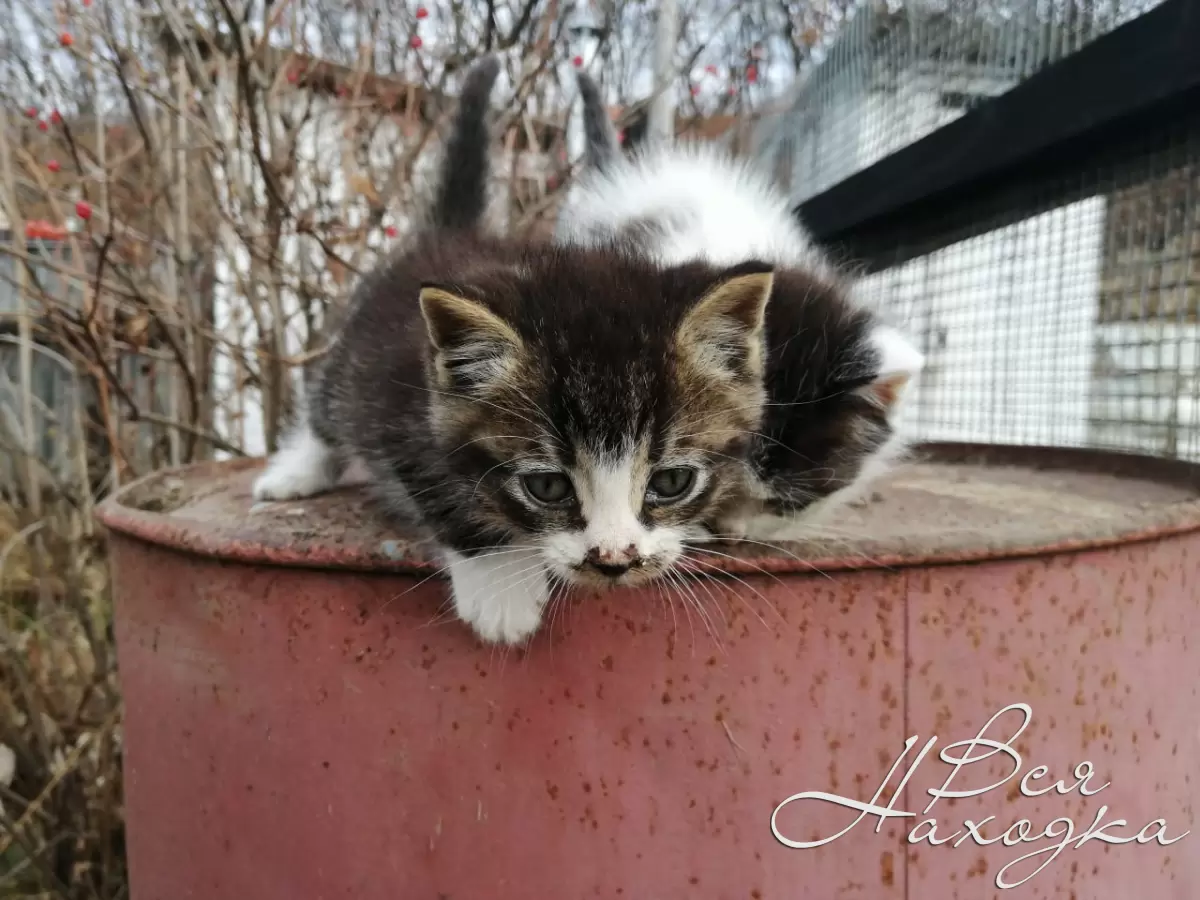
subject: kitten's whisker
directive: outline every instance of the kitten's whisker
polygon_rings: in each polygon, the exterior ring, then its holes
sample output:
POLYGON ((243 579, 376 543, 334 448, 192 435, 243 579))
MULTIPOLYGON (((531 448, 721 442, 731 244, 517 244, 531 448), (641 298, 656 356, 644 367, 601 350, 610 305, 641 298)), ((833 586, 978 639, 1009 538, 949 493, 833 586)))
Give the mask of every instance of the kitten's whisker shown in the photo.
MULTIPOLYGON (((806 560, 783 548, 773 544, 734 535, 723 535, 713 534, 716 539, 725 542, 733 542, 744 543, 763 547, 785 556, 805 566, 811 571, 833 581, 829 574, 820 570, 808 560, 806 560)), ((730 557, 740 562, 747 562, 741 558, 730 557)))
MULTIPOLYGON (((753 567, 757 572, 772 579, 782 587, 790 587, 787 583, 772 572, 755 563, 752 559, 735 556, 715 550, 705 544, 684 544, 691 551, 696 551, 687 557, 691 561, 699 561, 704 555, 710 555, 749 565, 753 567)), ((736 577, 735 573, 729 572, 720 566, 714 566, 719 571, 731 577, 736 577)))
MULTIPOLYGON (((449 563, 435 570, 407 589, 391 597, 377 609, 376 613, 381 612, 393 602, 405 596, 430 581, 446 573, 453 567, 449 563)), ((476 559, 486 559, 511 553, 524 552, 525 548, 502 547, 483 551, 475 556, 476 559)), ((453 598, 452 593, 438 609, 444 609, 448 604, 452 604, 453 598)))
POLYGON ((670 613, 672 621, 672 634, 677 641, 678 635, 678 625, 674 605, 665 587, 662 579, 656 579, 653 583, 657 589, 658 597, 670 613))
POLYGON ((548 631, 553 645, 553 636, 554 626, 563 607, 568 601, 567 596, 569 586, 559 574, 548 570, 548 579, 550 583, 550 599, 548 603, 549 620, 548 625, 548 631))
POLYGON ((555 433, 558 438, 565 441, 565 438, 554 423, 552 418, 539 404, 535 403, 523 387, 517 391, 519 397, 527 402, 533 410, 539 414, 555 433))
MULTIPOLYGON (((724 611, 724 601, 714 593, 709 584, 710 579, 691 579, 691 584, 695 587, 702 589, 715 606, 721 617, 723 628, 727 633, 729 627, 729 623, 724 611)), ((694 569, 687 565, 687 559, 681 559, 677 565, 679 570, 692 574, 704 575, 704 573, 694 569)), ((716 587, 719 591, 723 587, 717 583, 716 587)))
POLYGON ((500 468, 507 464, 507 461, 503 461, 491 467, 484 472, 475 483, 469 499, 474 500, 479 488, 486 477, 498 468, 500 468))
MULTIPOLYGON (((695 571, 700 575, 719 583, 722 577, 728 577, 754 594, 778 617, 780 621, 786 623, 786 620, 778 609, 765 595, 744 579, 734 573, 728 572, 719 566, 693 556, 687 558, 690 564, 702 566, 711 571, 695 571)), ((763 626, 770 630, 770 626, 766 621, 749 603, 738 590, 733 593, 760 622, 763 626)))
MULTIPOLYGON (((730 543, 740 542, 747 543, 755 543, 777 552, 786 554, 791 558, 809 565, 814 570, 818 570, 811 562, 800 558, 777 545, 749 539, 736 534, 722 535, 713 534, 712 539, 719 542, 730 543)), ((892 571, 896 568, 859 551, 852 556, 888 571, 892 571)), ((815 546, 819 549, 822 545, 821 541, 815 538, 802 537, 785 542, 815 546)), ((728 556, 728 558, 746 564, 753 565, 765 574, 769 574, 753 563, 751 559, 743 557, 728 556)), ((839 543, 853 546, 853 535, 851 538, 831 540, 829 543, 835 547, 839 543)), ((704 544, 697 544, 692 549, 719 555, 704 544)), ((861 537, 870 537, 865 532, 861 537)))
POLYGON ((489 599, 494 600, 501 592, 524 583, 530 578, 530 573, 535 573, 545 568, 543 561, 539 559, 515 572, 506 572, 500 583, 492 585, 493 591, 489 599))
POLYGON ((702 620, 711 639, 716 643, 721 644, 720 639, 714 631, 714 624, 707 610, 699 599, 694 586, 675 568, 671 570, 673 579, 680 589, 681 597, 687 605, 693 606, 702 620))
MULTIPOLYGON (((729 624, 724 612, 724 607, 722 603, 712 592, 707 583, 693 579, 689 582, 693 587, 704 590, 707 597, 712 601, 721 617, 723 627, 727 630, 729 624)), ((678 563, 683 563, 687 560, 685 558, 678 561, 677 566, 681 571, 690 571, 678 565, 678 563)))
POLYGON ((695 648, 695 633, 694 624, 691 618, 691 609, 678 584, 678 578, 673 567, 664 570, 663 575, 670 589, 671 596, 680 600, 689 628, 691 646, 695 648))

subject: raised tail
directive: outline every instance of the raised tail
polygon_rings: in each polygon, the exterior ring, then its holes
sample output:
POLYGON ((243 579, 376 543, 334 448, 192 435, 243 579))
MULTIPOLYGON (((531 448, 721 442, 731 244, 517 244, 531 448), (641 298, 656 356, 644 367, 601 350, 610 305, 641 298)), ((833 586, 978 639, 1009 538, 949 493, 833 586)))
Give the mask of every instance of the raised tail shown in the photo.
POLYGON ((487 203, 490 139, 488 120, 491 93, 501 67, 497 56, 488 55, 476 63, 467 73, 462 84, 457 111, 443 154, 439 182, 432 211, 433 225, 443 228, 468 229, 475 227, 483 217, 487 203))
POLYGON ((585 143, 585 165, 590 168, 602 171, 616 162, 620 157, 620 145, 598 86, 587 74, 581 72, 576 74, 583 105, 583 119, 585 143))

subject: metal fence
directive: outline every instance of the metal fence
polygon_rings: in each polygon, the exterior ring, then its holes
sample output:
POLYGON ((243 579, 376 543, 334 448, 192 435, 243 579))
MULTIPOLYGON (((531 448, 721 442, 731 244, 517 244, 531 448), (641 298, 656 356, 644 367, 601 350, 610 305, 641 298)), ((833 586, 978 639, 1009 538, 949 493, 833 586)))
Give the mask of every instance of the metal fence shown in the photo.
POLYGON ((851 15, 836 33, 820 62, 804 75, 792 108, 775 122, 774 139, 792 161, 786 173, 794 199, 799 203, 946 125, 1123 24, 1160 4, 1161 0, 923 0, 904 3, 869 0, 851 8, 851 15))
POLYGON ((953 3, 951 12, 914 7, 889 14, 872 8, 855 18, 801 92, 792 119, 793 186, 802 220, 833 247, 864 267, 862 297, 907 325, 923 345, 929 364, 916 386, 908 424, 921 439, 1090 447, 1200 460, 1200 51, 1200 4, 1179 0, 1156 3, 1043 2, 953 3))

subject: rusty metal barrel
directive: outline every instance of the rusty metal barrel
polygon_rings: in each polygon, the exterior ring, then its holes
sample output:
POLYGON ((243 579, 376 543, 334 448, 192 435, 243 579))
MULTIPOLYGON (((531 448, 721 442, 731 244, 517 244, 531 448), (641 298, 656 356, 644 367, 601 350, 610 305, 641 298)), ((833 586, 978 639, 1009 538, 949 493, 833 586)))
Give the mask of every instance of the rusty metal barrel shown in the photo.
POLYGON ((102 505, 114 567, 119 668, 123 686, 127 833, 133 900, 334 900, 578 898, 791 900, 1032 897, 1110 900, 1200 898, 1200 835, 1191 834, 1200 782, 1200 473, 1184 463, 1080 451, 939 445, 888 477, 876 492, 807 544, 716 546, 684 585, 576 596, 555 606, 539 634, 521 651, 483 646, 447 612, 448 587, 420 535, 384 527, 352 488, 302 502, 254 505, 249 490, 260 461, 217 462, 149 475, 102 505))

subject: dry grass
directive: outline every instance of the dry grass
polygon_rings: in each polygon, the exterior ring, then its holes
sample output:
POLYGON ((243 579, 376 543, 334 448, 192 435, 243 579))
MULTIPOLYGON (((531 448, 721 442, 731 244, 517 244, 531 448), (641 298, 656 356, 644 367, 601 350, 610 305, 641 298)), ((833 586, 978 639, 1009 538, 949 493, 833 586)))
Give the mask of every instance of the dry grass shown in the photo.
POLYGON ((64 539, 48 520, 25 521, 9 507, 0 505, 0 744, 12 752, 0 754, 0 897, 104 900, 127 896, 122 814, 120 700, 116 679, 108 576, 101 544, 91 539, 64 539), (5 784, 5 761, 11 761, 11 784, 5 784))

